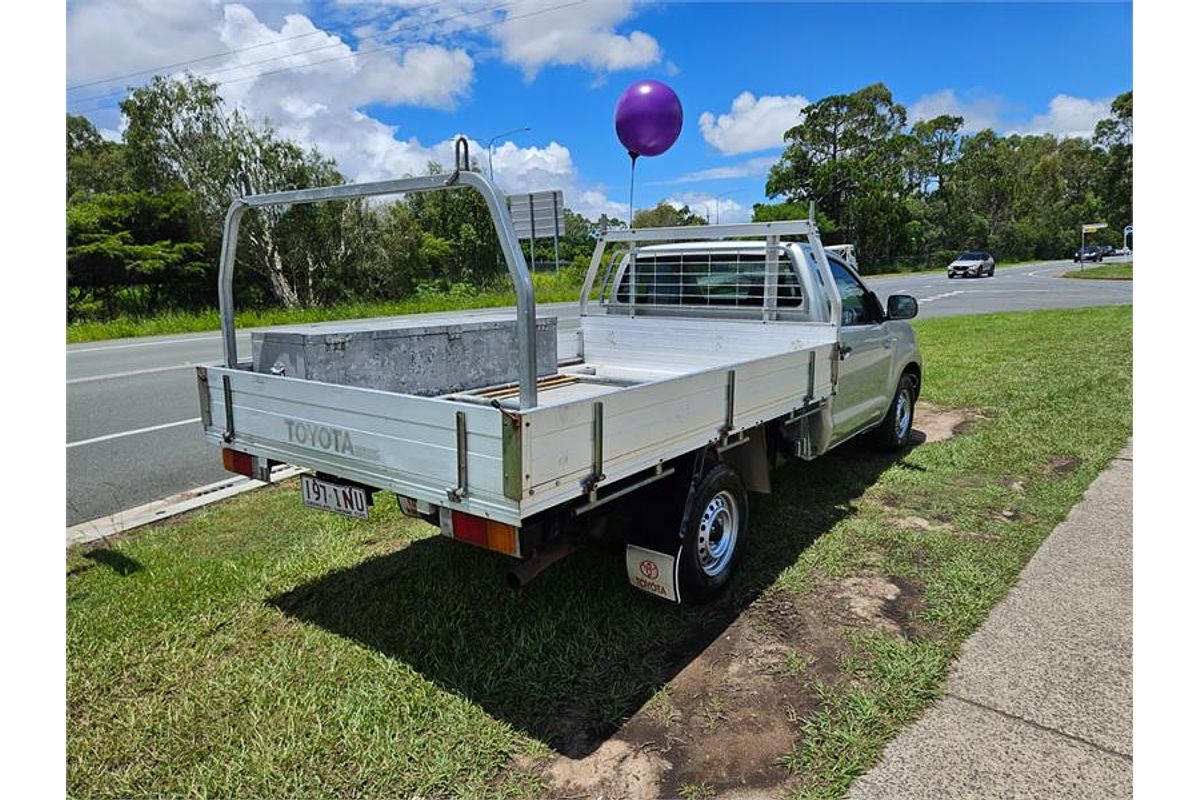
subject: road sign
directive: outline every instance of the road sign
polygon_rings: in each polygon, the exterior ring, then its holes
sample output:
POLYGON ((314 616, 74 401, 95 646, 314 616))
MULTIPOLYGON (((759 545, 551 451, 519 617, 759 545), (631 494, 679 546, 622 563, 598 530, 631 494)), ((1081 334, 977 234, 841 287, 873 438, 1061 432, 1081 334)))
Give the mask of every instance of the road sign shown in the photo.
POLYGON ((1101 223, 1095 223, 1085 224, 1081 227, 1084 233, 1093 233, 1108 227, 1107 223, 1099 222, 1101 223))
POLYGON ((1124 236, 1128 236, 1132 235, 1133 231, 1132 225, 1127 225, 1124 229, 1124 236))
POLYGON ((565 226, 563 216, 563 195, 561 191, 544 191, 530 194, 508 195, 507 201, 514 228, 519 239, 539 238, 565 235, 565 226))
POLYGON ((534 242, 538 238, 553 237, 554 247, 555 270, 558 270, 558 237, 566 234, 563 210, 563 195, 561 191, 555 190, 528 194, 510 195, 506 198, 515 233, 519 239, 530 240, 530 262, 533 269, 537 269, 534 242))

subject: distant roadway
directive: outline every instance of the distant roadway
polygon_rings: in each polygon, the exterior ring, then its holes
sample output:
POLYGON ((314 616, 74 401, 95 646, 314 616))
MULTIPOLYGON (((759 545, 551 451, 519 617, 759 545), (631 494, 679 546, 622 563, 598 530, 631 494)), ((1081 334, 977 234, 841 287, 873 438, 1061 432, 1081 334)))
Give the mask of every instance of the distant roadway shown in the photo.
MULTIPOLYGON (((67 526, 88 521, 229 477, 220 464, 219 451, 203 440, 200 429, 194 365, 222 360, 220 336, 215 332, 92 342, 67 346, 67 526)), ((1056 277, 1073 266, 1069 260, 999 268, 994 278, 949 280, 942 271, 866 280, 884 302, 889 294, 908 293, 919 299, 921 318, 1004 311, 1078 307, 1132 303, 1132 281, 1066 280, 1056 277)), ((574 335, 578 327, 578 303, 539 305, 539 313, 557 315, 561 353, 574 346, 574 335)), ((476 310, 419 315, 431 322, 445 322, 504 313, 505 309, 476 310)), ((239 353, 249 355, 250 336, 248 331, 239 334, 239 353)))

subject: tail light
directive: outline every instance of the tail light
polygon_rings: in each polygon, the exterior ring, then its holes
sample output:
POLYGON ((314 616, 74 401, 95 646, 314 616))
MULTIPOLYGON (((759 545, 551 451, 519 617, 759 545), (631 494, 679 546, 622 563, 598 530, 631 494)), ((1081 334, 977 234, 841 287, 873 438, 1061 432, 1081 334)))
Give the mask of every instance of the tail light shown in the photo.
POLYGON ((503 523, 458 511, 443 511, 442 523, 443 533, 459 540, 512 556, 519 556, 519 542, 516 527, 503 523))
POLYGON ((226 448, 222 448, 222 459, 224 468, 228 471, 244 475, 251 478, 255 477, 255 458, 250 454, 226 448))

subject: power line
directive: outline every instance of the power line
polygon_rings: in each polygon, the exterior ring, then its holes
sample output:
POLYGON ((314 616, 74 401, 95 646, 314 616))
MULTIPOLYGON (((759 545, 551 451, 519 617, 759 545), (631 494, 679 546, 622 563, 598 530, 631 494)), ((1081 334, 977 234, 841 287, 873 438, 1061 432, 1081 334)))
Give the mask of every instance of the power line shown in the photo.
MULTIPOLYGON (((223 52, 154 67, 73 85, 67 87, 67 92, 113 82, 141 75, 152 74, 205 61, 249 51, 326 32, 321 28, 306 33, 298 34, 269 42, 264 42, 239 48, 233 48, 223 52)), ((371 16, 355 21, 350 21, 345 25, 363 25, 385 17, 393 17, 394 9, 387 12, 371 16)), ((442 0, 435 0, 426 4, 405 9, 410 14, 440 4, 442 0)))
MULTIPOLYGON (((311 53, 345 46, 345 42, 339 38, 336 42, 242 64, 235 64, 210 70, 199 77, 206 78, 219 74, 283 60, 311 53)), ((460 13, 434 20, 435 24, 448 22, 454 19, 481 13, 492 12, 521 0, 506 0, 490 7, 460 13)), ((118 98, 125 94, 126 89, 113 89, 93 96, 74 99, 74 103, 87 103, 110 98, 118 98)), ((359 38, 360 43, 399 33, 398 28, 359 38)), ((108 106, 102 105, 87 110, 95 110, 108 106)), ((240 79, 232 79, 224 83, 233 82, 240 79)), ((263 44, 274 44, 284 40, 263 44)), ((308 65, 297 65, 298 68, 308 65)), ((325 63, 320 61, 311 63, 325 63)), ((407 43, 401 41, 400 45, 407 43)))
MULTIPOLYGON (((251 80, 351 58, 364 57, 395 50, 410 44, 408 41, 386 46, 364 52, 358 51, 349 54, 256 74, 215 82, 218 87, 246 80, 251 80)), ((498 20, 471 27, 462 28, 462 32, 473 32, 493 27, 504 22, 531 17, 583 4, 588 0, 573 0, 567 2, 518 15, 509 15, 502 20, 498 20)), ((76 108, 76 112, 85 113, 118 106, 120 102, 110 102, 89 108, 81 109, 76 108)), ((91 99, 102 99, 99 97, 91 99)))

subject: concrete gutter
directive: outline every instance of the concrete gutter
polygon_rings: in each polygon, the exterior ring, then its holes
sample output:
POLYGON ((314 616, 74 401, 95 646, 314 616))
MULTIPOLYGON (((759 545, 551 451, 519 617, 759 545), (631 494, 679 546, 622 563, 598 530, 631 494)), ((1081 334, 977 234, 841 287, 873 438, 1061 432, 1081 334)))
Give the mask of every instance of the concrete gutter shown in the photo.
MULTIPOLYGON (((269 484, 242 476, 232 477, 100 518, 66 528, 66 547, 84 544, 128 531, 138 527, 169 518, 269 484)), ((278 482, 300 474, 305 470, 281 464, 272 471, 271 482, 278 482)))
POLYGON ((848 796, 854 800, 881 798, 1130 798, 1132 787, 1132 440, 1117 458, 1100 474, 1065 520, 1054 529, 1022 573, 1018 583, 965 645, 950 677, 945 696, 886 748, 880 762, 853 785, 848 796))

